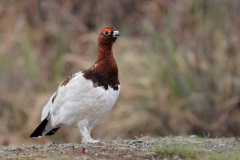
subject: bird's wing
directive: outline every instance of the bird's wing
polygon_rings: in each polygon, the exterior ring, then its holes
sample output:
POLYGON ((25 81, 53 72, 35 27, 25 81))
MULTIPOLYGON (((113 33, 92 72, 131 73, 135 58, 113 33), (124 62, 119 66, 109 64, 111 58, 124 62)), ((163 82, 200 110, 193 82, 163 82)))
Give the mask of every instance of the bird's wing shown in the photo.
POLYGON ((41 120, 42 121, 46 118, 49 120, 51 120, 51 124, 53 128, 59 126, 61 122, 60 116, 59 113, 61 108, 65 102, 69 100, 67 99, 69 95, 67 94, 74 94, 71 92, 77 89, 77 88, 76 84, 79 78, 79 76, 83 76, 81 72, 78 73, 76 73, 70 76, 66 79, 59 85, 58 89, 51 97, 47 103, 44 107, 42 111, 42 115, 41 120))

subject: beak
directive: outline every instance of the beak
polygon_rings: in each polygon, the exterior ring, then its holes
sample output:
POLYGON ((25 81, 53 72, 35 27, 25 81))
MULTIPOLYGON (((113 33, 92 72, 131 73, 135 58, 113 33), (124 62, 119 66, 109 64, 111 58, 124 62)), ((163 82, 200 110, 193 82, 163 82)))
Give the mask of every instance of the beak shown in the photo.
POLYGON ((118 30, 114 30, 116 31, 113 31, 113 37, 117 37, 122 35, 121 34, 118 30))

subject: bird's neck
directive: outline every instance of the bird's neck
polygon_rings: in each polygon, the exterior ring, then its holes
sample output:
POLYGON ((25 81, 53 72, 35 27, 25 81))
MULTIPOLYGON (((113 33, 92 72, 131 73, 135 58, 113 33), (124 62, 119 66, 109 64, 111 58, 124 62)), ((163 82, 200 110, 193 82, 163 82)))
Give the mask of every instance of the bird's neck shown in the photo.
POLYGON ((112 49, 112 45, 106 45, 102 44, 98 46, 98 55, 97 59, 95 63, 92 67, 88 69, 83 71, 84 74, 82 75, 87 79, 88 79, 92 80, 93 84, 99 86, 103 87, 106 91, 109 87, 113 88, 113 90, 118 90, 118 86, 120 83, 118 79, 118 68, 115 60, 113 56, 112 49))
POLYGON ((101 61, 110 62, 114 60, 115 61, 113 56, 112 49, 112 45, 107 44, 103 44, 99 43, 98 46, 98 56, 96 62, 97 63, 101 62, 101 61))

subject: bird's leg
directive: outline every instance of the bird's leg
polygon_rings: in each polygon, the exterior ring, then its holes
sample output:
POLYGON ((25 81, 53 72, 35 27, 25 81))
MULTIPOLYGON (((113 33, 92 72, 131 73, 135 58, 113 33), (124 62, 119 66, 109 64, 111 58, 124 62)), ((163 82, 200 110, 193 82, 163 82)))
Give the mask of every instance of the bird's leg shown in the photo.
POLYGON ((84 126, 83 123, 80 123, 78 126, 79 129, 82 136, 82 143, 98 143, 99 141, 100 140, 96 140, 92 139, 90 134, 91 132, 92 126, 87 123, 86 125, 86 122, 84 126))

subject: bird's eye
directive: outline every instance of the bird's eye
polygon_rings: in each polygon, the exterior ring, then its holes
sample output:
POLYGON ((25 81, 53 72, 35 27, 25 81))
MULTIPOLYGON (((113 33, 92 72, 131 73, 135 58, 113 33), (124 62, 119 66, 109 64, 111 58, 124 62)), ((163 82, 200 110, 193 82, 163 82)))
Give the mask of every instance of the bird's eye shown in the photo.
POLYGON ((110 33, 107 31, 104 32, 105 35, 109 35, 110 33))
POLYGON ((112 30, 108 28, 104 28, 101 33, 107 36, 111 35, 112 31, 112 30))

